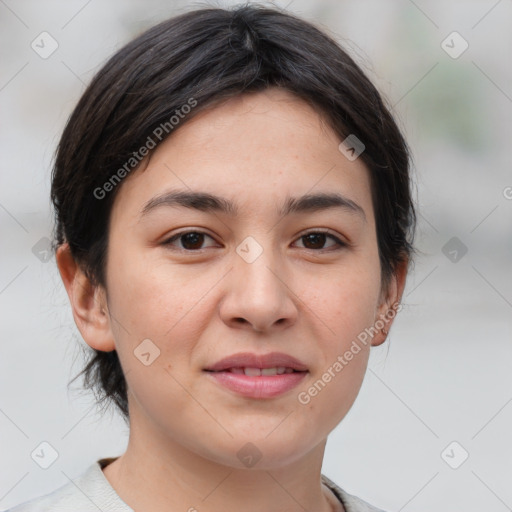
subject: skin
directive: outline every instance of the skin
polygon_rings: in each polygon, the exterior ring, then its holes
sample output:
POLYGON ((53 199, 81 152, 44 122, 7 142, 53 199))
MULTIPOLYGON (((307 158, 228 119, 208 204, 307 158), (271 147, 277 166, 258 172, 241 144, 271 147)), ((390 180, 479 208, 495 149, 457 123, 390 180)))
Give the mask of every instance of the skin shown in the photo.
POLYGON ((104 351, 117 350, 129 388, 130 436, 126 452, 103 471, 106 477, 122 499, 135 510, 218 512, 228 510, 283 512, 343 510, 341 505, 319 479, 327 436, 347 414, 359 392, 366 370, 370 348, 384 342, 387 336, 380 331, 307 405, 298 402, 297 393, 308 389, 349 348, 359 333, 370 327, 400 299, 405 285, 406 265, 400 266, 386 290, 382 289, 369 171, 361 160, 350 161, 337 149, 341 141, 312 107, 284 90, 270 89, 262 92, 239 96, 198 114, 176 130, 141 167, 125 178, 115 200, 110 220, 106 289, 92 286, 71 256, 67 244, 58 249, 57 261, 72 307, 74 319, 85 341, 93 348, 104 351), (214 382, 202 369, 236 352, 268 353, 274 351, 285 352, 308 364, 308 374, 298 387, 272 399, 244 398, 214 382), (170 189, 206 191, 233 200, 240 210, 237 216, 166 206, 158 207, 142 219, 140 213, 148 200, 170 189), (279 217, 276 211, 286 197, 335 190, 360 205, 366 217, 338 208, 279 217), (250 264, 236 253, 236 248, 248 235, 255 239, 264 252, 250 264), (150 339, 161 353, 148 367, 133 354, 143 339, 150 339), (244 466, 236 453, 250 441, 263 456, 251 469, 244 466), (303 237, 308 231, 326 229, 348 245, 339 247, 331 237, 311 241, 303 237), (195 245, 183 237, 164 245, 173 235, 190 231, 207 232, 195 245))

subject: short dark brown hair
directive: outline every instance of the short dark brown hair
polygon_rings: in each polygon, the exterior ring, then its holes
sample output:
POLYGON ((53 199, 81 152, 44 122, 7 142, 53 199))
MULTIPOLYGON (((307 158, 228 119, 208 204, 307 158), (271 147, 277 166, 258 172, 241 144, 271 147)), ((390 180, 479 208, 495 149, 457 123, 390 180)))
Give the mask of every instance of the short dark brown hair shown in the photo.
MULTIPOLYGON (((372 83, 345 50, 322 29, 290 13, 250 3, 228 9, 210 7, 198 8, 167 20, 149 29, 113 55, 94 77, 69 118, 57 149, 52 178, 51 198, 55 209, 54 250, 67 241, 73 256, 93 284, 105 286, 105 265, 108 246, 108 225, 113 202, 122 184, 115 185, 130 169, 127 165, 150 138, 171 124, 171 119, 192 97, 197 104, 163 135, 168 136, 202 110, 234 96, 279 86, 314 106, 342 140, 352 134, 364 143, 365 149, 360 156, 370 173, 383 287, 387 286, 398 265, 411 262, 416 215, 411 195, 410 154, 406 143, 389 109, 372 83)), ((129 418, 126 383, 116 350, 107 352, 93 350, 85 367, 76 378, 84 374, 84 386, 95 391, 98 403, 115 403, 125 419, 129 418)))

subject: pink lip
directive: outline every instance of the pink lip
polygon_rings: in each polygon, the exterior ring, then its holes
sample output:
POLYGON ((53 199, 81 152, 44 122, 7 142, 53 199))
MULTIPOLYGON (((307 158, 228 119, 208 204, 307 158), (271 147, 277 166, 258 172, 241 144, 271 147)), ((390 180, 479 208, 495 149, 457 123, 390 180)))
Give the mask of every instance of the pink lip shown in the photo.
POLYGON ((271 398, 284 393, 297 386, 308 373, 307 366, 295 358, 283 353, 274 352, 268 354, 238 353, 223 359, 205 369, 208 375, 219 384, 243 396, 253 398, 271 398), (268 376, 249 376, 242 373, 234 373, 229 370, 236 368, 272 368, 281 367, 292 368, 295 372, 268 376))
POLYGON ((271 398, 277 396, 286 392, 297 386, 309 372, 299 372, 270 376, 258 376, 254 377, 243 374, 232 373, 228 371, 220 371, 218 372, 207 372, 208 375, 221 385, 243 396, 251 398, 271 398))
POLYGON ((287 367, 291 368, 297 371, 307 371, 308 369, 306 365, 297 359, 284 353, 276 352, 265 354, 243 353, 234 354, 219 361, 205 369, 208 371, 221 371, 233 368, 258 368, 287 367))

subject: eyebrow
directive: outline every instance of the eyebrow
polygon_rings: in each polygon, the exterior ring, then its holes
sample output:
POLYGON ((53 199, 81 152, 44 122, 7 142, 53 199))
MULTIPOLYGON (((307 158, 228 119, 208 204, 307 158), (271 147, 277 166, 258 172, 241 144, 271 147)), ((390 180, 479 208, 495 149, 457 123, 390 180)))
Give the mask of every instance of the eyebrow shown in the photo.
MULTIPOLYGON (((163 207, 181 207, 198 210, 204 212, 212 212, 221 213, 231 216, 237 216, 239 211, 237 205, 229 199, 201 191, 170 191, 154 197, 145 203, 140 215, 141 219, 156 209, 163 207)), ((361 216, 366 222, 366 216, 362 207, 350 199, 338 193, 317 193, 315 194, 308 194, 298 197, 287 197, 284 204, 278 212, 279 216, 287 216, 294 213, 307 213, 336 208, 361 216)))

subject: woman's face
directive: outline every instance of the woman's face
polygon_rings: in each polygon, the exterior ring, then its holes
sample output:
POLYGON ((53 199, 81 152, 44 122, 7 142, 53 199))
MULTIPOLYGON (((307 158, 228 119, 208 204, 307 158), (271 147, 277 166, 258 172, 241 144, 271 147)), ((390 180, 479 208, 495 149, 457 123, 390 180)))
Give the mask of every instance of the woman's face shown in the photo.
POLYGON ((371 343, 380 344, 385 338, 379 333, 364 344, 357 337, 373 325, 391 304, 381 304, 381 278, 369 174, 361 159, 348 160, 338 148, 340 141, 310 106, 285 91, 271 89, 232 99, 189 120, 159 146, 147 165, 135 171, 123 181, 111 213, 106 283, 112 345, 117 350, 127 380, 132 429, 182 447, 208 459, 235 467, 249 466, 245 455, 260 457, 257 468, 271 468, 293 462, 318 446, 350 410, 363 381, 371 343), (258 360, 258 356, 279 352, 302 363, 302 372, 257 376, 240 367, 287 367, 289 360, 258 360), (230 361, 226 372, 207 371, 222 359, 238 354, 253 355, 254 359, 230 361), (301 200, 302 196, 338 194, 344 201, 301 200), (175 194, 207 194, 218 199, 182 197, 181 201, 172 200, 175 194))

